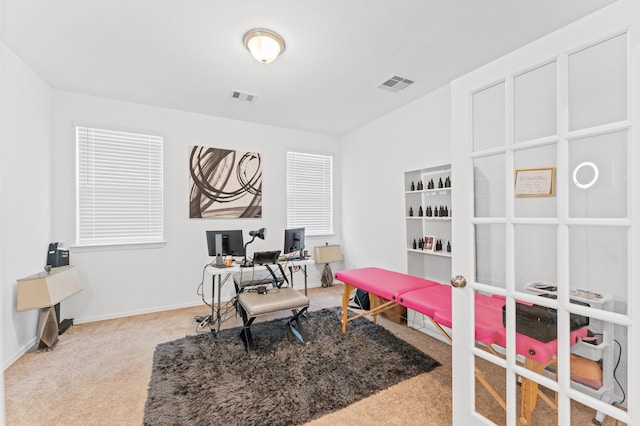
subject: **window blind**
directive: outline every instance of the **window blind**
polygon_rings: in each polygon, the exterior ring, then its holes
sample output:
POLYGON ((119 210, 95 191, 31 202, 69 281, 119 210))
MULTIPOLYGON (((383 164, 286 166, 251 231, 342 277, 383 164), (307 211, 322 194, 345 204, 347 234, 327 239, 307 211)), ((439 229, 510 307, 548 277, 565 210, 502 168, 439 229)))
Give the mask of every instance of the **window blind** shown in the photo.
POLYGON ((287 152, 287 228, 305 227, 306 235, 328 235, 333 233, 333 185, 332 156, 294 152, 287 152))
POLYGON ((90 245, 128 244, 158 242, 163 241, 163 137, 83 127, 76 127, 77 183, 77 245, 90 245))

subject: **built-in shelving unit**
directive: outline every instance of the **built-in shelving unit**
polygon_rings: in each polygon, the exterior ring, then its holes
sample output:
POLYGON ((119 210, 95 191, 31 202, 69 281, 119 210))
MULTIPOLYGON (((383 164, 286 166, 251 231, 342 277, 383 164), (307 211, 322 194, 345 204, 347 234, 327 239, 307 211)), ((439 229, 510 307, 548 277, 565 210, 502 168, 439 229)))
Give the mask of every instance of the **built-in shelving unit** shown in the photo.
POLYGON ((454 248, 451 238, 451 169, 449 164, 435 167, 416 170, 406 172, 404 177, 405 193, 405 212, 407 252, 407 273, 441 282, 448 282, 451 275, 451 258, 454 248))
MULTIPOLYGON (((406 235, 407 267, 408 274, 443 283, 448 283, 452 274, 451 265, 452 255, 456 249, 451 237, 452 210, 451 199, 452 184, 450 165, 444 165, 405 172, 404 179, 406 235), (433 247, 421 247, 420 240, 433 236, 433 245, 440 240, 443 249, 437 250, 433 247), (451 251, 446 251, 449 244, 451 251), (414 239, 417 245, 414 249, 414 239)), ((425 316, 412 310, 407 310, 408 325, 434 337, 440 340, 445 341, 441 334, 425 316)))

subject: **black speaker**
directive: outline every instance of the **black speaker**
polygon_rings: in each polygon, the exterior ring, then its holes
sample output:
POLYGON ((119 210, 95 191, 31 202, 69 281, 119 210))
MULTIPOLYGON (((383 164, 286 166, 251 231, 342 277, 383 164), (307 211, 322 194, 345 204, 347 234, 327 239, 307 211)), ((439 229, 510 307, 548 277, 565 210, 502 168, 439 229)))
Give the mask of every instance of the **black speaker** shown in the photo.
POLYGON ((47 254, 47 261, 46 265, 52 267, 69 266, 69 251, 67 250, 58 248, 58 242, 48 244, 50 245, 47 254))

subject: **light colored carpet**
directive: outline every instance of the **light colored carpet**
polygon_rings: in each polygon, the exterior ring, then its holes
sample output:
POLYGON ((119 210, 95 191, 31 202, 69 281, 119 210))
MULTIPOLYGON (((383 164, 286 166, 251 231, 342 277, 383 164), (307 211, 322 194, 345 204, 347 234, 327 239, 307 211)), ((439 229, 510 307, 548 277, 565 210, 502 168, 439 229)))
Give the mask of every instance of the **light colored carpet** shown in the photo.
MULTIPOLYGON (((55 350, 47 353, 28 352, 5 371, 6 425, 142 425, 154 350, 158 344, 196 333, 195 315, 207 315, 207 306, 196 307, 99 322, 75 325, 63 334, 55 350)), ((443 365, 432 371, 407 380, 362 400, 348 407, 311 422, 308 426, 363 425, 451 425, 451 347, 403 325, 399 325, 381 318, 379 322, 394 333, 439 361, 443 365)), ((339 284, 332 287, 309 289, 312 310, 339 305, 343 287, 339 284)), ((477 398, 477 408, 498 424, 505 424, 504 411, 483 391, 477 398)), ((594 410, 575 403, 572 412, 572 425, 589 425, 594 414, 594 410)), ((481 364, 482 368, 490 382, 501 392, 504 387, 504 371, 481 364)), ((540 401, 534 413, 534 425, 553 425, 551 411, 540 401)), ((235 327, 242 323, 238 317, 225 323, 224 327, 235 327)), ((608 417, 603 424, 614 425, 613 421, 608 417)))

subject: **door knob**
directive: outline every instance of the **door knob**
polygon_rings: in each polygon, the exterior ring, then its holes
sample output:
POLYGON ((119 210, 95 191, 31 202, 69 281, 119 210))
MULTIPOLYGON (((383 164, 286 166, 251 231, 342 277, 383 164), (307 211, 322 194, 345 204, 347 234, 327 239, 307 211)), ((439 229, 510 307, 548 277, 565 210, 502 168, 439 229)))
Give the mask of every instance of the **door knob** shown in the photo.
POLYGON ((451 278, 451 285, 456 288, 461 288, 465 287, 467 283, 465 278, 463 276, 459 275, 456 276, 451 278))

